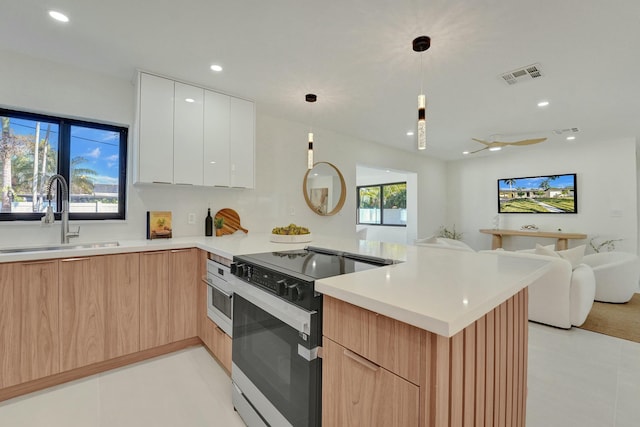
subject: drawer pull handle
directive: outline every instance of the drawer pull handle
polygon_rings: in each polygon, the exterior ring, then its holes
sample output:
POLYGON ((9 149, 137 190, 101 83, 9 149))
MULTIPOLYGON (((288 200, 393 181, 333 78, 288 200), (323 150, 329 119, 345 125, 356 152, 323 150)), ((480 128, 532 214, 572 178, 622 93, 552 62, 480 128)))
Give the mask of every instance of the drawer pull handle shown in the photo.
POLYGON ((90 258, 88 257, 79 257, 77 258, 72 258, 62 259, 61 262, 68 262, 85 261, 90 260, 90 258))
POLYGON ((21 264, 22 266, 39 265, 46 264, 50 264, 55 262, 55 260, 46 260, 44 261, 25 262, 22 262, 21 264))
POLYGON ((345 356, 375 372, 377 372, 379 368, 379 366, 375 364, 353 352, 347 349, 344 349, 343 352, 344 356, 345 356))

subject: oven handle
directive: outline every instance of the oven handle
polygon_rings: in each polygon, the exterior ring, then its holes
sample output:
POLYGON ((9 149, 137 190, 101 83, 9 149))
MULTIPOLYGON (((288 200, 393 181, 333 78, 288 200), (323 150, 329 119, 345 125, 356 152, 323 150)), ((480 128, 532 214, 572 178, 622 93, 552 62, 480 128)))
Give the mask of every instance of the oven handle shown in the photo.
POLYGON ((228 298, 232 298, 233 296, 234 295, 227 292, 218 286, 216 285, 211 281, 207 279, 206 282, 210 287, 214 288, 214 289, 228 298))
POLYGON ((310 335, 311 319, 313 315, 317 314, 317 311, 308 311, 301 308, 274 296, 265 291, 235 278, 234 288, 234 292, 246 300, 300 332, 305 334, 310 335))

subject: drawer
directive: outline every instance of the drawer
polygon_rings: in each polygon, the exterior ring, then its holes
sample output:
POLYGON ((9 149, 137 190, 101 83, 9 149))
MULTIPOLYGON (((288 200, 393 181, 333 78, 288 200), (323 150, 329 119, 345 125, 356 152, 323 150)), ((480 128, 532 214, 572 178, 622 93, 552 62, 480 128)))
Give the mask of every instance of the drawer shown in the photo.
POLYGON ((323 341, 323 398, 322 411, 323 425, 327 427, 358 426, 410 427, 419 425, 420 392, 418 386, 408 381, 325 337, 323 341))
POLYGON ((323 335, 392 372, 418 385, 420 369, 422 330, 413 326, 328 296, 324 296, 323 305, 323 335))

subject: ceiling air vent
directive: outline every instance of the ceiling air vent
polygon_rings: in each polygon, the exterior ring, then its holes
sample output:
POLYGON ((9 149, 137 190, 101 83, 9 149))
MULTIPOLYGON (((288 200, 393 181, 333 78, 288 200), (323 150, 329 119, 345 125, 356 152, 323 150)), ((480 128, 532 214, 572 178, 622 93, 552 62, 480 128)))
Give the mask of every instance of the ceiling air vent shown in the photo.
POLYGON ((540 64, 536 63, 536 64, 529 65, 503 74, 500 77, 509 85, 513 85, 517 83, 530 80, 539 78, 543 76, 540 64))
POLYGON ((574 128, 555 129, 553 131, 554 134, 559 135, 570 133, 575 133, 579 132, 579 129, 576 127, 572 127, 574 128))

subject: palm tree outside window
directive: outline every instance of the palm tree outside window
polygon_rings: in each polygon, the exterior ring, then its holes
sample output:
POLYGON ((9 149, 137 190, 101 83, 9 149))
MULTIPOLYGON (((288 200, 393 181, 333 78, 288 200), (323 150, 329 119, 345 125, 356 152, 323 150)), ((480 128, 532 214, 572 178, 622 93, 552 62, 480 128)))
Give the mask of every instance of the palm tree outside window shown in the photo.
MULTIPOLYGON (((49 177, 57 173, 64 176, 69 185, 69 205, 70 219, 125 219, 126 156, 127 129, 123 127, 10 110, 0 109, 0 117, 2 124, 2 137, 0 141, 0 179, 1 197, 0 220, 39 220, 47 206, 45 183, 49 177)), ((55 211, 61 211, 61 203, 54 188, 54 198, 52 202, 55 211)))

